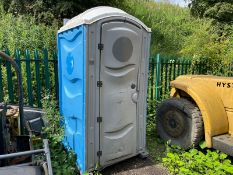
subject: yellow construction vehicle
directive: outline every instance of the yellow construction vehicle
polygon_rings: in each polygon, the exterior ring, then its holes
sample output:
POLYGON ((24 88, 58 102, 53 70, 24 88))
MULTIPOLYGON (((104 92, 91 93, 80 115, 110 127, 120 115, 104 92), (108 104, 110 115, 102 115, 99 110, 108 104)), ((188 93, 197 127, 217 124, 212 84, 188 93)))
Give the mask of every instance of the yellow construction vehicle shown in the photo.
POLYGON ((184 76, 180 76, 171 82, 171 92, 170 94, 171 98, 164 101, 159 105, 156 118, 157 130, 161 138, 165 140, 170 140, 172 144, 176 144, 186 149, 196 145, 203 139, 204 139, 208 148, 214 148, 233 156, 233 78, 202 75, 188 75, 184 76))

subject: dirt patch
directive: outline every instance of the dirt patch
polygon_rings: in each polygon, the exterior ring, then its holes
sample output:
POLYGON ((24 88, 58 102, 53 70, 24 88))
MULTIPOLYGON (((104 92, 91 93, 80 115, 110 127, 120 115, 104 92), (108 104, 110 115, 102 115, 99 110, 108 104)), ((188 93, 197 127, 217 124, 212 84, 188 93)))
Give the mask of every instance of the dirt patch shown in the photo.
POLYGON ((154 164, 154 163, 151 158, 152 157, 145 158, 147 159, 142 159, 138 157, 134 157, 134 158, 129 159, 119 163, 106 168, 101 173, 104 175, 167 175, 169 174, 165 168, 160 164, 154 164))

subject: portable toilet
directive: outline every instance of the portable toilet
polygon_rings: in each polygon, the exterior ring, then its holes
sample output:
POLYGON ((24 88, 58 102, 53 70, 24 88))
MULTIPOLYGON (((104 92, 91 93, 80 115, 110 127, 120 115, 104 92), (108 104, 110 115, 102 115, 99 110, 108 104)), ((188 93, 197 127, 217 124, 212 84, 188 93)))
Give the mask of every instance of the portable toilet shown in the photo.
POLYGON ((60 112, 64 119, 65 130, 64 145, 68 148, 73 150, 77 155, 77 163, 82 172, 93 170, 97 164, 104 167, 134 156, 140 154, 146 154, 146 117, 147 95, 147 86, 149 55, 150 41, 150 29, 138 19, 117 8, 107 7, 102 6, 90 9, 68 21, 58 32, 58 43, 59 87, 59 98, 60 112))

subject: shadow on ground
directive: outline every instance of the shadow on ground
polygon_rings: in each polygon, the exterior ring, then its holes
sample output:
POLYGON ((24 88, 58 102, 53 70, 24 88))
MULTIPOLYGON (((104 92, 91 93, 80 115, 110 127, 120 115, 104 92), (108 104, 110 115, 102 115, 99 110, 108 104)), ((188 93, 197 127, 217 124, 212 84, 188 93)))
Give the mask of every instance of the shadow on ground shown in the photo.
POLYGON ((168 175, 167 170, 160 164, 154 164, 154 163, 151 158, 152 157, 145 158, 147 159, 142 159, 138 157, 134 157, 134 158, 129 159, 119 163, 106 168, 101 173, 104 175, 168 175))

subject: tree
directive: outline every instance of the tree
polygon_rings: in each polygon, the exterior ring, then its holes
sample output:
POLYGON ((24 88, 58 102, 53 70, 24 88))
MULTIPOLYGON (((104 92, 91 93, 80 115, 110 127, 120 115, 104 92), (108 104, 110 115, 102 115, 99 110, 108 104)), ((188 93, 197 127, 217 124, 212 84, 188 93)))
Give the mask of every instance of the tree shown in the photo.
POLYGON ((75 16, 89 8, 96 6, 106 5, 111 6, 120 6, 123 2, 124 1, 116 0, 63 0, 32 0, 28 1, 24 0, 1 0, 5 11, 13 13, 15 15, 32 15, 37 19, 39 23, 44 23, 50 25, 55 20, 63 21, 61 20, 64 18, 71 18, 75 16))
POLYGON ((205 17, 213 19, 219 22, 227 22, 225 23, 233 22, 233 1, 231 0, 191 0, 189 6, 191 10, 191 14, 198 17, 205 17))
POLYGON ((196 17, 204 18, 208 18, 212 20, 212 26, 211 30, 218 34, 220 36, 228 35, 233 33, 233 26, 232 28, 233 20, 233 1, 231 0, 190 0, 190 4, 189 5, 191 12, 192 15, 196 17))

